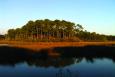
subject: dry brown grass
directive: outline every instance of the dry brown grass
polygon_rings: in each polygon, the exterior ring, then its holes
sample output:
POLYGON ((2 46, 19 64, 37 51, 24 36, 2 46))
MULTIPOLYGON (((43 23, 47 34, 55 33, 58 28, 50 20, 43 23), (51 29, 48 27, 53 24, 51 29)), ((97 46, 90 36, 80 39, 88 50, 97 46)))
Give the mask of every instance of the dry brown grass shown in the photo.
POLYGON ((45 48, 60 47, 69 46, 80 46, 93 45, 108 45, 115 44, 115 42, 30 42, 16 41, 0 41, 0 44, 8 44, 12 46, 18 47, 31 49, 36 50, 42 49, 45 48))

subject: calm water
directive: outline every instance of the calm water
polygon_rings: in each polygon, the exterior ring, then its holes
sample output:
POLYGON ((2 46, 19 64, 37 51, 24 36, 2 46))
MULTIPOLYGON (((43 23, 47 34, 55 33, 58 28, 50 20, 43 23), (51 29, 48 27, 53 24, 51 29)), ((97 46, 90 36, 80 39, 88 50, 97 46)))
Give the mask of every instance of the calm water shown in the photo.
MULTIPOLYGON (((35 53, 37 54, 30 53, 26 53, 30 51, 24 50, 26 49, 20 49, 8 47, 0 47, 0 77, 115 77, 115 59, 114 54, 110 48, 108 49, 112 52, 111 54, 105 53, 103 55, 100 53, 102 55, 97 55, 98 51, 93 51, 95 52, 89 54, 83 53, 81 55, 81 51, 78 53, 80 49, 78 47, 77 53, 78 55, 77 55, 73 57, 72 56, 66 57, 69 55, 67 54, 64 56, 59 57, 55 58, 51 57, 41 57, 40 55, 42 54, 35 53)), ((71 50, 73 49, 69 49, 65 48, 68 50, 73 52, 75 52, 71 50)), ((72 50, 76 50, 75 48, 72 50)), ((85 47, 85 51, 87 50, 85 47)), ((61 51, 60 48, 59 50, 61 51)), ((44 55, 46 56, 46 54, 44 55)), ((104 48, 105 50, 105 47, 104 48)))
POLYGON ((17 63, 13 65, 9 63, 9 65, 1 64, 0 67, 0 77, 115 77, 115 63, 110 59, 102 58, 104 59, 96 59, 93 61, 87 61, 85 58, 81 60, 82 59, 73 58, 71 59, 55 59, 48 61, 47 60, 49 59, 43 60, 39 60, 35 62, 31 63, 31 62, 29 63, 25 62, 17 63), (56 61, 60 62, 61 63, 56 63, 56 61))

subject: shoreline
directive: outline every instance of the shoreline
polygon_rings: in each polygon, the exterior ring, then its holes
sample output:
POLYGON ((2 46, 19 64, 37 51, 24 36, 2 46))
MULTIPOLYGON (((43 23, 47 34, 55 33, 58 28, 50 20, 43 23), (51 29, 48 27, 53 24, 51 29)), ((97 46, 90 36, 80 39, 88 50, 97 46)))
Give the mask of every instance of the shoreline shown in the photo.
POLYGON ((76 46, 76 47, 80 46, 93 45, 103 45, 107 46, 105 45, 109 46, 114 45, 115 47, 115 41, 113 42, 30 42, 16 41, 0 41, 1 46, 2 44, 5 45, 9 46, 7 45, 21 48, 23 48, 35 50, 43 49, 48 48, 61 47, 72 46, 76 46))

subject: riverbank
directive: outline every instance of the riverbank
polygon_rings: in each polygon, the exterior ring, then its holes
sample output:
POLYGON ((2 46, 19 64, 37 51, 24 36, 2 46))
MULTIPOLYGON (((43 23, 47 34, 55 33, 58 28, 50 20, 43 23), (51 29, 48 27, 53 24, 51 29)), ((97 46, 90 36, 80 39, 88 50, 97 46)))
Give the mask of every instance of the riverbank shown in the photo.
POLYGON ((47 48, 60 47, 74 46, 80 46, 93 45, 106 45, 104 46, 108 45, 106 46, 113 45, 115 46, 115 42, 30 42, 16 41, 0 41, 1 46, 3 44, 4 45, 8 45, 21 48, 25 48, 29 49, 36 50, 47 48))

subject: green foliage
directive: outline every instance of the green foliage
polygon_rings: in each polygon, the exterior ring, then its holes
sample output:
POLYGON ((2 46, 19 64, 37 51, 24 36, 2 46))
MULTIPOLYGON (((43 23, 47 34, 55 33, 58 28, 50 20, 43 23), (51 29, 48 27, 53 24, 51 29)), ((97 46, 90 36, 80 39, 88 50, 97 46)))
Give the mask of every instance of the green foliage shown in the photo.
POLYGON ((0 40, 4 40, 5 39, 5 35, 0 35, 0 40))
POLYGON ((54 20, 54 21, 47 19, 43 19, 45 20, 27 21, 29 22, 20 28, 14 29, 10 29, 9 28, 8 33, 7 35, 10 40, 17 40, 32 41, 44 41, 44 42, 48 41, 46 42, 51 41, 103 41, 112 40, 114 39, 115 41, 115 37, 111 36, 107 36, 98 34, 94 32, 91 33, 86 31, 83 31, 83 29, 82 25, 73 23, 74 22, 71 22, 63 20, 54 20))
POLYGON ((85 41, 107 41, 106 35, 101 35, 94 32, 90 33, 92 32, 83 31, 79 31, 76 35, 77 36, 81 39, 85 41))
POLYGON ((8 32, 8 37, 12 40, 16 39, 15 38, 16 33, 14 29, 9 29, 8 32))

